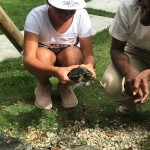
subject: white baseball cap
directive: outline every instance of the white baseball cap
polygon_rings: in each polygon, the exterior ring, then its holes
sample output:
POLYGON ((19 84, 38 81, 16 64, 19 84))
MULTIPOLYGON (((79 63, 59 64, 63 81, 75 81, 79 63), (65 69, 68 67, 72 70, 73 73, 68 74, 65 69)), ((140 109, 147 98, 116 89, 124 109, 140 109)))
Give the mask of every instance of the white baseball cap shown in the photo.
POLYGON ((53 6, 60 9, 69 10, 74 10, 84 8, 86 4, 84 0, 48 0, 49 3, 53 6))

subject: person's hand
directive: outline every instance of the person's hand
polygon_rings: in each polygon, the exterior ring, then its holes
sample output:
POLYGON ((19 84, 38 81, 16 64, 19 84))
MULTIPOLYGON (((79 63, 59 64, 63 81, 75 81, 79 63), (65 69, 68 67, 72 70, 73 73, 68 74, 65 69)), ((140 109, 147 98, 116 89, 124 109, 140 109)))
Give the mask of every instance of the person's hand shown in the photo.
POLYGON ((81 64, 80 67, 83 67, 87 69, 92 72, 93 75, 91 75, 95 78, 96 78, 96 74, 92 65, 90 64, 81 64))
POLYGON ((140 95, 134 102, 137 103, 144 103, 148 100, 150 92, 149 90, 150 90, 149 86, 150 76, 150 68, 149 70, 145 70, 138 75, 135 79, 134 84, 133 95, 137 95, 138 92, 140 95))
POLYGON ((58 79, 60 83, 60 84, 65 85, 73 84, 73 81, 69 79, 67 74, 73 69, 79 67, 79 65, 72 65, 74 66, 64 67, 59 67, 58 72, 57 70, 56 76, 58 79))
POLYGON ((138 74, 135 70, 132 69, 125 77, 125 81, 124 86, 125 90, 125 94, 132 96, 133 96, 133 89, 134 81, 138 74))

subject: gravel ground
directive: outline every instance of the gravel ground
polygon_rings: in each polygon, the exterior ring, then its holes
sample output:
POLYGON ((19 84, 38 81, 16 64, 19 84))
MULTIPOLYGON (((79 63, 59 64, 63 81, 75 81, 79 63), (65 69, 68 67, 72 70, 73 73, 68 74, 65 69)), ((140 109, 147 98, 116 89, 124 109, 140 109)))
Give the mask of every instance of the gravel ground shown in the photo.
MULTIPOLYGON (((146 150, 146 149, 142 147, 140 143, 145 143, 147 138, 150 136, 150 131, 145 128, 147 127, 139 125, 138 123, 134 123, 134 125, 130 126, 126 125, 128 124, 119 125, 115 119, 111 127, 99 128, 98 123, 94 129, 93 129, 85 127, 85 122, 84 120, 80 122, 76 121, 74 125, 75 126, 68 126, 67 128, 63 128, 60 132, 59 134, 54 133, 50 133, 42 134, 41 138, 40 139, 36 138, 36 134, 33 134, 33 132, 27 136, 28 142, 29 142, 35 147, 50 147, 50 145, 56 147, 60 147, 61 150, 91 150, 146 150)), ((147 148, 147 150, 150 149, 150 144, 147 148)))

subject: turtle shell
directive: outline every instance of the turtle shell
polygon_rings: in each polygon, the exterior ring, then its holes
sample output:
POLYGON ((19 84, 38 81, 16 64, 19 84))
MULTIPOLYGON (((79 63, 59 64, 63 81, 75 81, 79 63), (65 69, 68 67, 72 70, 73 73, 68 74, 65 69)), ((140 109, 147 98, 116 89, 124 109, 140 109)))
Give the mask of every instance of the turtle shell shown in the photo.
POLYGON ((86 83, 94 79, 92 75, 92 71, 91 73, 88 69, 81 67, 77 67, 79 68, 76 68, 72 70, 68 73, 68 77, 75 82, 86 83))

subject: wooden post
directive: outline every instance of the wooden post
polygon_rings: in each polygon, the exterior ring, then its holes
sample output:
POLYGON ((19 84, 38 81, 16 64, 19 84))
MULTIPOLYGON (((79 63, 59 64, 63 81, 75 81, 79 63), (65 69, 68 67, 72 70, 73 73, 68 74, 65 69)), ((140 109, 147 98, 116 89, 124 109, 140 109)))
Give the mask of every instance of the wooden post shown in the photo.
POLYGON ((9 17, 1 7, 0 8, 0 28, 2 31, 7 37, 16 48, 20 53, 22 52, 23 48, 23 36, 19 30, 9 17))

